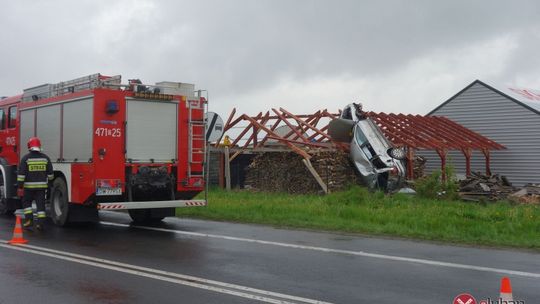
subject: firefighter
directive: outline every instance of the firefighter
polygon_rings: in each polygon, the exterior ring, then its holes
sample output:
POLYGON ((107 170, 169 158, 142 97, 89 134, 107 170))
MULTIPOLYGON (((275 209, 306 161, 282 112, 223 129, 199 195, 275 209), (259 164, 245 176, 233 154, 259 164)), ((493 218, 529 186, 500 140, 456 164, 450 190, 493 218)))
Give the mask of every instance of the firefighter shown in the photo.
POLYGON ((17 177, 18 187, 18 195, 22 197, 22 201, 25 218, 23 225, 26 229, 32 227, 34 215, 33 216, 32 201, 35 200, 37 208, 36 221, 36 229, 43 230, 43 222, 46 217, 45 210, 45 197, 48 184, 54 177, 51 161, 48 156, 41 152, 41 140, 37 137, 33 137, 28 140, 27 146, 29 151, 21 160, 17 177))

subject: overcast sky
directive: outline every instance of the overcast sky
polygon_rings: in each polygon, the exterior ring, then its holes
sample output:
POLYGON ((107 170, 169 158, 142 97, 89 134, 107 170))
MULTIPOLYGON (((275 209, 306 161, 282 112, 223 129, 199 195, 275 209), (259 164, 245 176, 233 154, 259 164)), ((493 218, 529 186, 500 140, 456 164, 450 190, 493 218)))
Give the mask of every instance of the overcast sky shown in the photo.
POLYGON ((425 114, 476 79, 492 84, 511 84, 523 87, 540 88, 540 1, 292 1, 229 0, 217 1, 145 1, 101 0, 79 1, 48 1, 0 0, 0 95, 16 95, 26 88, 46 83, 54 83, 98 72, 107 75, 121 74, 124 80, 135 78, 151 84, 163 80, 195 83, 197 88, 209 90, 211 109, 226 118, 234 106, 242 113, 254 114, 280 106, 297 113, 311 113, 318 109, 328 108, 334 111, 353 101, 361 101, 366 109, 375 111, 425 114))

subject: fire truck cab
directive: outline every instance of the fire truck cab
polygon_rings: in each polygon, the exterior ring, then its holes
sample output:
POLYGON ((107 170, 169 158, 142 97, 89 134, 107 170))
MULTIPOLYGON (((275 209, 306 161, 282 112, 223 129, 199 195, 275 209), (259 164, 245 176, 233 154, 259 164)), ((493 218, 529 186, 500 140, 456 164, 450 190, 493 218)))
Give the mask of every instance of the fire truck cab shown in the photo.
POLYGON ((0 100, 0 214, 12 213, 22 206, 16 190, 16 177, 19 160, 27 153, 26 142, 30 137, 37 136, 42 140, 43 152, 49 156, 53 164, 55 178, 49 186, 46 212, 55 224, 62 226, 72 221, 98 221, 98 210, 128 210, 132 219, 137 222, 158 221, 167 216, 174 216, 176 207, 203 206, 207 204, 206 199, 192 199, 205 190, 206 134, 205 114, 207 101, 198 90, 195 94, 194 85, 176 82, 159 82, 154 85, 143 84, 138 80, 131 80, 126 84, 121 84, 121 76, 104 76, 99 73, 64 82, 41 85, 24 90, 23 94, 11 97, 5 97, 0 100))

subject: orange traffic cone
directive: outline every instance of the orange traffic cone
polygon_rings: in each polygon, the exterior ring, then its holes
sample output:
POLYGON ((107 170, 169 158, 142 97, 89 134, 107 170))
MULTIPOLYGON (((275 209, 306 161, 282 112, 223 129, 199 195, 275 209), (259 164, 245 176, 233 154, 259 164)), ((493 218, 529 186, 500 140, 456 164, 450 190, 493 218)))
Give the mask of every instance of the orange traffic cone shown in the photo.
POLYGON ((503 277, 501 282, 500 295, 500 299, 504 301, 513 301, 512 289, 511 286, 510 279, 507 277, 503 277))
POLYGON ((13 236, 11 240, 7 242, 10 244, 24 244, 28 242, 28 241, 23 238, 23 233, 20 216, 18 214, 16 217, 16 224, 13 232, 13 236))

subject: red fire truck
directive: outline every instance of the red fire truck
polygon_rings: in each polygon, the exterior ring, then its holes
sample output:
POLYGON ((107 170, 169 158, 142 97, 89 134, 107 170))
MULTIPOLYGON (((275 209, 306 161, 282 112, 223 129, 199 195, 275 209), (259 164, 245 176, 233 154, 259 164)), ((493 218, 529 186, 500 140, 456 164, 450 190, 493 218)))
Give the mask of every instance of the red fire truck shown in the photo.
POLYGON ((137 79, 132 79, 126 84, 121 84, 121 76, 106 76, 96 74, 68 81, 38 86, 24 90, 22 95, 1 98, 0 103, 0 213, 6 214, 20 208, 21 203, 16 193, 16 173, 20 158, 26 153, 26 142, 30 137, 37 136, 42 140, 44 152, 52 159, 55 177, 48 192, 47 212, 55 224, 62 226, 70 222, 83 221, 98 221, 98 210, 128 210, 132 219, 137 222, 158 221, 167 216, 173 216, 176 207, 205 206, 207 199, 193 200, 195 196, 205 190, 205 135, 206 127, 204 119, 207 101, 199 91, 195 92, 194 85, 175 82, 159 82, 154 85, 143 84, 137 79))

